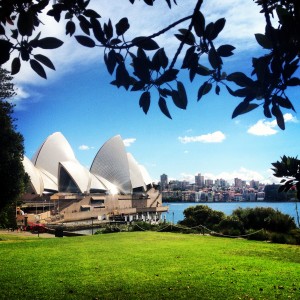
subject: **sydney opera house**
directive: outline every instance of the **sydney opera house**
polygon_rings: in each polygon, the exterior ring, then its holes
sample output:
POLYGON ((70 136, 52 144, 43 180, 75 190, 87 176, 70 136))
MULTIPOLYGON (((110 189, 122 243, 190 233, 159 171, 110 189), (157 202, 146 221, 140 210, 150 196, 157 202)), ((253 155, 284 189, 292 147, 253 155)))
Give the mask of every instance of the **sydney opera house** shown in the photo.
POLYGON ((24 156, 23 165, 30 178, 30 186, 24 197, 24 205, 22 206, 25 211, 29 209, 36 215, 40 214, 40 220, 48 218, 52 220, 56 218, 65 222, 87 220, 92 218, 105 221, 117 218, 127 221, 137 220, 159 220, 167 208, 162 206, 161 195, 158 189, 152 182, 147 170, 135 160, 131 153, 127 153, 121 136, 117 135, 110 139, 100 148, 93 161, 89 170, 77 160, 71 147, 67 140, 59 131, 48 137, 42 144, 31 160, 24 156), (44 206, 41 212, 41 205, 44 206))

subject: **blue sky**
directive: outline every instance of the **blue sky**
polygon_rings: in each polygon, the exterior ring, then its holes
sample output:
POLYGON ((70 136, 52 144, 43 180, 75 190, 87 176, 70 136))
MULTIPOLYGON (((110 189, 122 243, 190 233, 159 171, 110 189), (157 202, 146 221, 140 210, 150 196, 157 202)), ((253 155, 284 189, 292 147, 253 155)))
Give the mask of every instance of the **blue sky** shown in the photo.
MULTIPOLYGON (((293 112, 284 111, 286 120, 286 131, 281 131, 273 119, 266 120, 261 108, 232 120, 231 114, 240 100, 229 95, 223 88, 219 97, 212 92, 197 103, 197 92, 204 79, 198 78, 191 84, 187 81, 188 75, 184 70, 179 79, 185 83, 189 101, 187 111, 180 110, 170 103, 169 108, 173 121, 166 118, 160 111, 154 96, 147 116, 138 106, 140 92, 127 92, 122 88, 118 89, 109 84, 112 79, 104 66, 101 49, 88 49, 80 46, 74 39, 64 38, 64 26, 48 20, 45 16, 43 21, 48 24, 45 36, 57 36, 66 41, 62 47, 54 51, 39 52, 50 57, 56 67, 56 71, 47 70, 48 80, 41 79, 25 65, 20 74, 14 78, 19 93, 14 102, 16 106, 15 113, 17 128, 24 135, 26 155, 31 158, 42 142, 51 134, 57 131, 62 132, 72 147, 78 160, 85 166, 89 168, 95 155, 104 142, 115 135, 120 134, 135 159, 146 167, 153 180, 159 180, 161 174, 168 174, 169 178, 193 181, 195 174, 200 173, 211 179, 222 178, 231 181, 235 176, 248 181, 254 179, 263 182, 273 182, 271 163, 279 159, 283 155, 295 156, 299 154, 300 145, 299 134, 299 116, 293 112)), ((206 1, 203 10, 208 13, 208 21, 214 21, 223 16, 227 21, 224 30, 218 39, 220 44, 228 43, 236 46, 235 55, 224 61, 224 70, 228 73, 239 71, 249 72, 251 65, 251 58, 262 52, 256 45, 254 33, 264 33, 264 21, 253 1, 222 0, 206 1)), ((164 1, 156 1, 154 8, 145 9, 145 4, 140 1, 133 6, 127 1, 116 1, 112 4, 101 4, 94 0, 92 6, 99 10, 103 21, 107 21, 108 15, 115 24, 120 18, 127 16, 131 25, 129 36, 151 34, 165 27, 168 23, 192 13, 194 0, 177 1, 179 5, 170 11, 164 1)), ((181 26, 156 41, 170 53, 176 49, 177 41, 173 36, 181 26)), ((297 112, 300 108, 297 99, 300 90, 295 88, 288 92, 297 112)), ((182 66, 179 60, 177 67, 182 66)))

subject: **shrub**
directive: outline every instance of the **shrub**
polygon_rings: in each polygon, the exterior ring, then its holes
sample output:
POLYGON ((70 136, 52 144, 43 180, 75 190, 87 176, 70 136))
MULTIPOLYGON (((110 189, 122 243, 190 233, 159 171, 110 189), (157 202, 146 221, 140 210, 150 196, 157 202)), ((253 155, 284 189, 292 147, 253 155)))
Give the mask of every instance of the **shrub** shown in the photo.
POLYGON ((267 230, 276 232, 280 232, 284 233, 296 228, 296 225, 293 218, 286 214, 284 214, 279 211, 269 207, 266 208, 262 207, 257 207, 255 208, 247 208, 245 209, 239 208, 233 211, 232 216, 238 218, 242 222, 245 229, 253 229, 258 230, 263 228, 267 230))
POLYGON ((242 222, 237 218, 231 216, 227 216, 226 218, 221 220, 217 227, 218 231, 225 235, 229 235, 238 236, 244 233, 244 227, 242 222))
POLYGON ((248 235, 245 237, 249 240, 266 241, 270 240, 270 236, 268 232, 266 230, 262 230, 258 231, 253 229, 250 229, 244 234, 248 235))
POLYGON ((271 242, 275 243, 286 244, 296 244, 296 240, 289 234, 279 233, 273 232, 271 235, 271 242))
POLYGON ((224 213, 223 212, 214 210, 209 207, 205 205, 196 205, 198 206, 190 207, 184 210, 184 220, 179 222, 179 224, 189 227, 193 227, 199 225, 203 225, 209 228, 210 229, 215 229, 215 228, 220 222, 222 220, 226 217, 224 213))

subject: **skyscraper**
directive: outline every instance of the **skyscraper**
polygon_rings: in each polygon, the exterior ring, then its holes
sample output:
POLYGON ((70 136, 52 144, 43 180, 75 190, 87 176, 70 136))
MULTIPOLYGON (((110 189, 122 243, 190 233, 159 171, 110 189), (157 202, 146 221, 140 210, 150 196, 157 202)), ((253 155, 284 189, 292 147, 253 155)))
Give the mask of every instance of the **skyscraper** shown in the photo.
POLYGON ((161 188, 162 191, 167 189, 169 181, 168 183, 168 176, 165 174, 163 174, 160 176, 161 188))

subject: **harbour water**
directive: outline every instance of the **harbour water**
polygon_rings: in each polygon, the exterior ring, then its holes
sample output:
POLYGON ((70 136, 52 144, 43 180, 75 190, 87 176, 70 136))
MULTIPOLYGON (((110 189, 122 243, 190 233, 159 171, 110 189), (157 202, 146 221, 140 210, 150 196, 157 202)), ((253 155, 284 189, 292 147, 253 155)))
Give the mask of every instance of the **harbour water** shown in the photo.
MULTIPOLYGON (((179 221, 184 219, 183 211, 187 208, 191 206, 202 205, 206 205, 214 210, 223 211, 226 215, 230 215, 234 210, 240 207, 243 208, 268 207, 270 207, 283 213, 289 215, 294 218, 297 225, 297 219, 295 207, 295 202, 224 202, 204 203, 186 202, 182 203, 181 201, 176 203, 164 203, 163 206, 169 206, 169 211, 164 214, 167 221, 170 222, 176 223, 179 221)), ((298 210, 300 214, 300 203, 296 203, 298 204, 298 210)))

